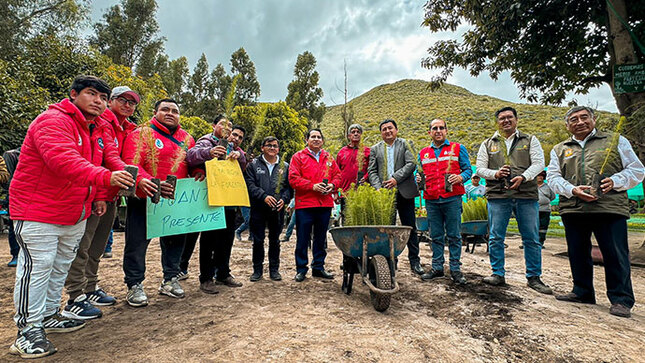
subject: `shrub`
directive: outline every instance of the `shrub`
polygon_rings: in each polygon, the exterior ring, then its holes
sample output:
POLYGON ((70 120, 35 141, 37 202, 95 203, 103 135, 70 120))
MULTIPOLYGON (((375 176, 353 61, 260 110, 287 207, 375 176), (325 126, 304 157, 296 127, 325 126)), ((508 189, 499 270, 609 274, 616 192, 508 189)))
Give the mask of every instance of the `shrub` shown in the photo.
POLYGON ((396 189, 388 189, 382 188, 378 190, 368 185, 362 185, 355 189, 352 187, 346 194, 346 214, 347 220, 345 226, 371 225, 390 225, 394 214, 394 205, 396 189))

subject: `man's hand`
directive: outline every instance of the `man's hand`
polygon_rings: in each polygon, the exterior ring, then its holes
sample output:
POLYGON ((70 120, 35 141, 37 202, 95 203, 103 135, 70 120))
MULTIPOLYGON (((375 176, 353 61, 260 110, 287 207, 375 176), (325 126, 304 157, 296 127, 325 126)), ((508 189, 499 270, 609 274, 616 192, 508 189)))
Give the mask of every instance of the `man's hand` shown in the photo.
POLYGON ((157 191, 157 187, 155 183, 146 178, 142 178, 139 182, 138 184, 138 188, 146 194, 147 196, 152 197, 157 191))
POLYGON ((218 146, 220 145, 213 147, 210 150, 210 154, 211 158, 216 159, 218 159, 226 155, 226 148, 223 146, 218 146))
POLYGON ((510 189, 517 189, 520 187, 521 183, 525 180, 523 176, 520 175, 513 178, 510 181, 511 184, 510 189))
POLYGON ((203 181, 205 178, 206 177, 204 173, 200 171, 196 171, 198 172, 195 172, 194 179, 196 181, 203 181))
POLYGON ((292 209, 290 206, 287 206, 286 209, 286 213, 290 213, 292 209))
POLYGON ((461 184, 463 182, 463 178, 461 175, 457 174, 450 174, 450 176, 448 178, 448 182, 453 185, 457 184, 461 184))
POLYGON ((598 198, 590 194, 586 193, 586 191, 591 189, 591 186, 585 185, 581 186, 577 186, 573 188, 572 193, 575 196, 582 200, 587 202, 591 202, 597 200, 598 198))
POLYGON ((172 198, 172 197, 174 193, 174 187, 170 184, 164 181, 162 181, 161 184, 161 196, 168 199, 172 198))
POLYGON ((269 195, 270 196, 265 197, 264 201, 268 206, 272 208, 276 208, 278 202, 274 197, 269 195))
POLYGON ((284 207, 284 201, 281 199, 279 199, 276 206, 276 210, 279 211, 284 207))
POLYGON ((106 202, 104 201, 96 201, 92 203, 92 213, 97 216, 101 216, 105 214, 107 207, 106 202))
POLYGON ((600 187, 603 193, 607 193, 613 189, 614 187, 614 183, 612 179, 608 177, 606 178, 601 180, 601 184, 600 187))
POLYGON ((509 165, 503 165, 495 174, 495 178, 498 179, 502 179, 510 175, 511 171, 511 169, 509 165))
POLYGON ((112 171, 110 178, 110 186, 117 186, 123 189, 126 189, 130 187, 135 184, 135 182, 130 173, 126 171, 112 171))
POLYGON ((326 194, 325 193, 327 189, 327 184, 321 182, 313 185, 313 190, 322 194, 326 194))
POLYGON ((336 187, 332 184, 334 183, 328 183, 326 186, 324 194, 328 194, 333 192, 335 188, 336 187))
POLYGON ((421 182, 421 176, 418 172, 415 177, 415 180, 417 184, 420 184, 421 182))
POLYGON ((238 159, 241 157, 241 152, 237 151, 232 151, 232 152, 228 154, 226 158, 229 159, 237 160, 238 159))
POLYGON ((392 178, 388 179, 389 180, 384 181, 382 185, 384 188, 391 189, 395 187, 396 187, 397 183, 396 179, 392 178))

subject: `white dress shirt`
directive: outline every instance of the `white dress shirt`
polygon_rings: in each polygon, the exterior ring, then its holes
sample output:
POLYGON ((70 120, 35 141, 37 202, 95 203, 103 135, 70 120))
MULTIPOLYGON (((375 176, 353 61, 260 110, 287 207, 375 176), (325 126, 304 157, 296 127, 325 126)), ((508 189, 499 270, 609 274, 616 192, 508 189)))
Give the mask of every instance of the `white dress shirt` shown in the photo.
MULTIPOLYGON (((543 171, 545 164, 543 150, 539 141, 536 136, 530 135, 530 155, 531 165, 521 174, 525 179, 527 181, 533 180, 539 173, 543 171)), ((485 143, 482 143, 479 149, 477 156, 476 167, 477 167, 476 174, 482 178, 488 180, 496 180, 495 175, 499 169, 488 169, 489 161, 488 154, 485 143)), ((519 132, 517 130, 508 138, 506 138, 507 153, 510 153, 510 149, 519 132)), ((493 136, 501 136, 497 130, 493 136)))

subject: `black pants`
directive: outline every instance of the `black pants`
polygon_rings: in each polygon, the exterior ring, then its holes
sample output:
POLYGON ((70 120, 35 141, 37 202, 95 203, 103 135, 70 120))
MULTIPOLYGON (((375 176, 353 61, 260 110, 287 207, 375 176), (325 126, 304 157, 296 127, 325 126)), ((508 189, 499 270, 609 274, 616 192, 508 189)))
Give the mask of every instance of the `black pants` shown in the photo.
POLYGON ((199 257, 200 259, 200 283, 212 280, 216 273, 216 280, 223 280, 230 276, 230 258, 234 240, 234 236, 236 228, 235 224, 236 212, 236 208, 225 208, 226 228, 222 229, 201 232, 199 257))
MULTIPOLYGON (((128 198, 128 203, 126 219, 124 255, 123 262, 124 280, 129 288, 136 284, 141 283, 145 278, 145 272, 146 268, 145 263, 146 253, 150 240, 146 238, 146 199, 128 198)), ((186 238, 185 234, 179 235, 160 237, 161 254, 161 260, 163 271, 164 281, 167 281, 179 274, 179 265, 186 238)))
POLYGON ((540 211, 539 214, 539 241, 543 247, 544 243, 547 234, 550 221, 550 212, 546 212, 540 211))
POLYGON ((408 250, 408 256, 410 264, 413 265, 420 263, 419 250, 419 243, 416 231, 415 202, 414 198, 410 199, 404 198, 401 194, 397 192, 396 197, 396 209, 399 215, 402 225, 414 228, 410 234, 407 244, 408 250))
POLYGON ((280 263, 280 245, 279 238, 282 228, 284 209, 279 212, 273 211, 269 208, 259 207, 252 207, 250 215, 250 231, 253 241, 253 255, 252 259, 254 272, 262 273, 263 269, 265 231, 268 227, 268 234, 269 246, 268 250, 269 266, 269 271, 278 271, 280 263))
POLYGON ((561 214, 565 229, 568 251, 574 286, 572 292, 584 299, 596 299, 593 284, 593 264, 591 254, 591 234, 594 234, 603 257, 606 284, 607 288, 607 296, 612 304, 618 303, 630 308, 634 305, 635 300, 631 280, 631 272, 629 258, 626 217, 615 214, 601 213, 603 214, 561 214))
POLYGON ((190 260, 194 251, 195 246, 200 233, 195 231, 194 233, 190 233, 186 234, 186 240, 182 254, 180 262, 180 270, 186 272, 187 272, 190 260))

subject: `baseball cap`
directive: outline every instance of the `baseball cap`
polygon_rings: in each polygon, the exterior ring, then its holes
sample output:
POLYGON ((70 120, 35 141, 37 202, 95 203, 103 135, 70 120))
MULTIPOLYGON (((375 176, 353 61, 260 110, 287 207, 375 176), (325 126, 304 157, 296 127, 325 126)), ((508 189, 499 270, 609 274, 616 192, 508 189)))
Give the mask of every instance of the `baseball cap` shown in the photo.
POLYGON ((111 94, 112 98, 115 98, 121 95, 128 94, 132 96, 137 103, 141 102, 140 101, 140 96, 135 92, 127 86, 119 86, 112 89, 112 93, 111 94))

